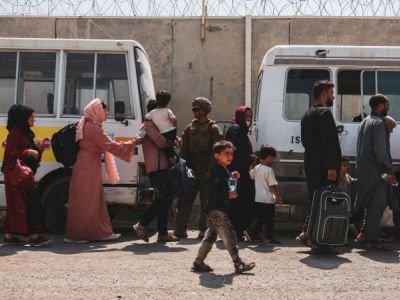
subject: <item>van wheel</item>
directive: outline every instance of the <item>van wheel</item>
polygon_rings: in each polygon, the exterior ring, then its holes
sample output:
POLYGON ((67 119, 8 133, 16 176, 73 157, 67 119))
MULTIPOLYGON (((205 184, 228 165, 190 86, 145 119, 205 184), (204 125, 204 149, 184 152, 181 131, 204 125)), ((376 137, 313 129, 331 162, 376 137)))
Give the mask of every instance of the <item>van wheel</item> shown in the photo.
POLYGON ((55 179, 47 185, 41 196, 41 201, 44 207, 46 219, 46 227, 51 231, 58 234, 64 234, 66 226, 67 218, 67 210, 68 196, 70 181, 70 176, 66 176, 55 179))

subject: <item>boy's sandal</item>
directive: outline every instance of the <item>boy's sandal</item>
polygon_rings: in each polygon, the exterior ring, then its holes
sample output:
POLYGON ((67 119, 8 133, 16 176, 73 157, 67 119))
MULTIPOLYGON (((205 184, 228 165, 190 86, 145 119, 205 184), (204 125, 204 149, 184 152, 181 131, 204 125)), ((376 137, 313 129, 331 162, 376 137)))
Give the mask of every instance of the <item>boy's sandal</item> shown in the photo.
POLYGON ((210 272, 214 270, 209 266, 203 262, 200 263, 194 262, 192 268, 190 269, 194 272, 210 272))
POLYGON ((247 271, 251 270, 255 267, 255 263, 253 262, 247 264, 241 261, 239 263, 235 263, 235 273, 240 274, 247 271))

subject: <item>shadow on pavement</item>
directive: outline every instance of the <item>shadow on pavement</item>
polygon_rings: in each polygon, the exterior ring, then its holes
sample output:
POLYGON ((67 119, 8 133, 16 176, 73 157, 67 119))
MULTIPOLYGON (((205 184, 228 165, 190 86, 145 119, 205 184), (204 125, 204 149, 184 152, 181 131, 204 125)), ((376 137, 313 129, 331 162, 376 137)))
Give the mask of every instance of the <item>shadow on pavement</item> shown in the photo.
POLYGON ((0 247, 0 257, 8 256, 16 254, 20 251, 21 251, 21 246, 11 245, 3 245, 1 246, 0 247))
POLYGON ((337 268, 341 265, 345 263, 351 263, 351 260, 338 256, 334 254, 314 254, 309 251, 305 251, 307 252, 297 252, 300 253, 307 253, 311 254, 307 257, 300 259, 300 262, 305 264, 310 267, 323 270, 332 270, 337 268))
POLYGON ((137 244, 136 243, 127 246, 118 251, 128 251, 138 255, 145 255, 153 253, 162 252, 169 252, 173 253, 177 252, 188 251, 188 249, 183 247, 175 247, 173 243, 165 244, 159 243, 141 244, 137 244), (172 244, 172 247, 168 246, 172 244))
POLYGON ((190 238, 181 238, 177 243, 180 245, 192 245, 199 244, 199 245, 201 244, 201 240, 193 238, 194 239, 190 238))
POLYGON ((135 243, 135 241, 141 241, 141 240, 133 237, 133 235, 123 235, 119 240, 107 242, 101 241, 95 241, 87 243, 78 244, 70 243, 64 243, 63 241, 64 235, 50 235, 49 233, 48 237, 52 239, 52 241, 49 245, 41 247, 34 247, 23 245, 10 245, 0 244, 0 257, 14 255, 21 251, 42 252, 49 252, 57 254, 67 255, 83 253, 106 252, 128 251, 139 255, 143 255, 158 252, 178 252, 187 251, 187 248, 180 247, 175 243, 170 243, 166 244, 160 243, 135 243), (122 248, 115 248, 111 245, 122 243, 125 242, 134 242, 131 244, 122 248))
POLYGON ((200 285, 201 285, 207 288, 216 289, 222 288, 233 283, 233 278, 236 276, 254 276, 254 273, 245 273, 238 275, 240 274, 232 273, 223 275, 219 275, 211 272, 212 273, 199 273, 200 285))
POLYGON ((34 247, 23 245, 4 245, 0 246, 0 256, 14 255, 21 251, 42 252, 49 252, 64 255, 76 254, 80 253, 91 252, 101 252, 116 251, 119 249, 110 249, 106 246, 110 243, 99 242, 95 242, 82 244, 66 244, 61 240, 53 239, 52 243, 47 246, 39 247, 34 247))
POLYGON ((394 249, 389 249, 391 250, 363 250, 357 253, 361 254, 360 255, 369 259, 377 262, 391 264, 400 263, 400 259, 398 250, 394 249))
POLYGON ((271 253, 276 251, 282 248, 281 247, 281 246, 272 245, 252 244, 250 246, 249 244, 246 248, 252 251, 259 253, 271 253))

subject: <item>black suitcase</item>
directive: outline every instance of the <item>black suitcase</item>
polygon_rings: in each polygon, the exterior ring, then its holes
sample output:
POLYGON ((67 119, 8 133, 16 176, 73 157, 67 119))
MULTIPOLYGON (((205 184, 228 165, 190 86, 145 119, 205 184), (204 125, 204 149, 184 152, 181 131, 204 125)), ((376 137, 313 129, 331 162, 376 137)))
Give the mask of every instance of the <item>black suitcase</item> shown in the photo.
POLYGON ((349 219, 351 211, 351 201, 349 196, 343 192, 334 184, 330 185, 325 185, 314 192, 310 216, 307 231, 307 235, 310 242, 318 245, 337 246, 343 245, 347 243, 347 238, 349 223, 349 219))

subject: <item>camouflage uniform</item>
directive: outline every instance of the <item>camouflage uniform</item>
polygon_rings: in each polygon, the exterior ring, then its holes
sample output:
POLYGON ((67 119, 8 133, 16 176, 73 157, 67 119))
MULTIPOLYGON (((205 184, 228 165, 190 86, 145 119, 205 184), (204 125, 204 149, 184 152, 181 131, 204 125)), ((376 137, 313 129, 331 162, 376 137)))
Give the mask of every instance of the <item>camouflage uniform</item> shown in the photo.
POLYGON ((236 233, 230 220, 228 215, 222 211, 216 210, 212 210, 208 215, 207 223, 208 227, 200 248, 199 247, 198 254, 196 260, 200 262, 200 261, 204 261, 207 255, 216 241, 218 236, 220 236, 234 263, 240 261, 238 250, 236 233))
POLYGON ((180 156, 188 162, 189 167, 193 169, 196 177, 196 184, 192 193, 178 199, 176 217, 176 227, 175 234, 178 236, 185 236, 193 204, 198 193, 200 192, 201 211, 198 218, 198 227, 201 232, 205 232, 207 228, 206 215, 207 189, 210 169, 212 161, 212 147, 214 143, 222 139, 221 133, 215 121, 209 120, 202 124, 195 118, 185 129, 182 135, 182 143, 180 152, 180 156))

